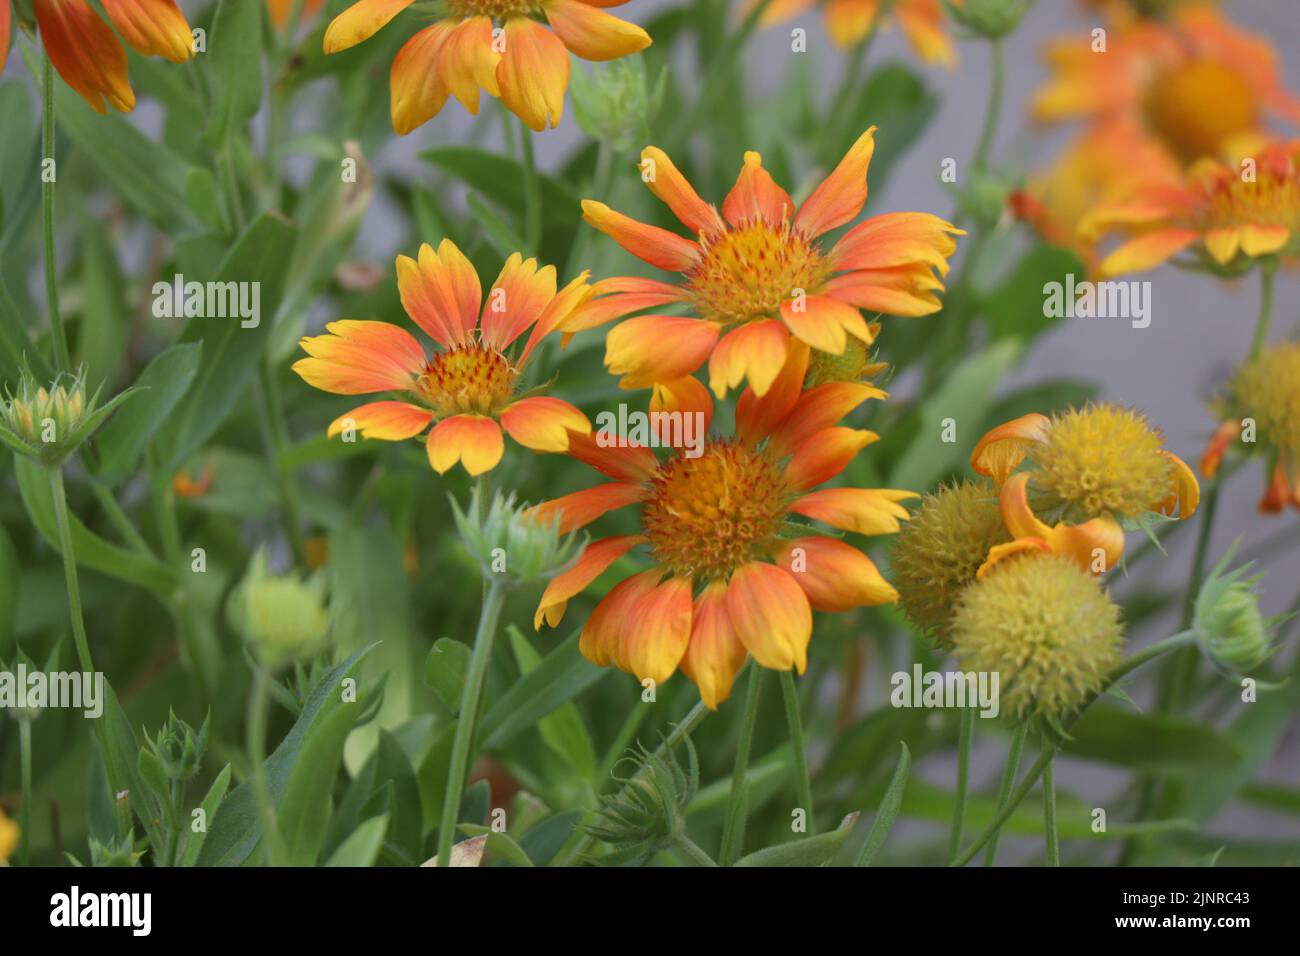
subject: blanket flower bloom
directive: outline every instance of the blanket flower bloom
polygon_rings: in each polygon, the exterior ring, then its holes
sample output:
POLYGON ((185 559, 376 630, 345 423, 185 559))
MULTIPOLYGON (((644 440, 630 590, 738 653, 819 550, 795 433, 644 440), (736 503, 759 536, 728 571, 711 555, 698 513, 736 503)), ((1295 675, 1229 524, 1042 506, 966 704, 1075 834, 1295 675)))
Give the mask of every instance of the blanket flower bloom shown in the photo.
POLYGON ((306 382, 325 391, 347 395, 398 392, 404 399, 370 402, 342 415, 329 426, 330 437, 352 428, 366 438, 399 441, 414 437, 436 422, 426 438, 427 458, 440 475, 460 461, 472 476, 494 469, 504 453, 502 428, 518 443, 538 452, 564 452, 569 430, 589 431, 589 420, 573 405, 549 396, 516 394, 521 374, 536 345, 590 293, 586 272, 557 292, 555 269, 515 253, 508 259, 484 303, 479 277, 470 263, 452 241, 444 239, 436 251, 428 243, 421 246, 417 260, 399 255, 396 265, 400 297, 407 315, 441 348, 431 359, 414 335, 387 322, 344 320, 328 323, 326 334, 299 340, 309 357, 298 360, 292 367, 306 382), (525 345, 513 358, 511 345, 531 330, 525 345))
POLYGON ((999 565, 997 569, 962 592, 952 625, 955 653, 962 670, 999 674, 1001 708, 1014 717, 1033 719, 1059 731, 1062 720, 1077 710, 1101 687, 1107 672, 1119 662, 1123 635, 1120 613, 1099 580, 1062 556, 1023 556, 999 565))
POLYGON ((950 646, 952 616, 959 594, 974 581, 992 549, 1011 540, 1000 510, 996 485, 985 479, 949 484, 923 497, 920 506, 895 539, 890 565, 891 578, 900 596, 900 606, 910 621, 942 647, 950 646))
POLYGON ((1189 6, 1174 10, 1165 18, 1118 17, 1108 28, 1104 52, 1096 51, 1086 35, 1059 38, 1048 44, 1047 61, 1053 76, 1032 101, 1035 118, 1045 121, 1081 119, 1099 122, 1124 121, 1136 124, 1182 164, 1206 156, 1220 156, 1237 142, 1266 133, 1269 118, 1300 124, 1300 98, 1285 89, 1277 53, 1268 39, 1240 30, 1209 6, 1189 6))
POLYGON ((594 200, 583 200, 584 219, 648 264, 682 275, 679 284, 632 277, 603 280, 594 285, 597 297, 564 324, 566 336, 649 308, 685 302, 694 316, 641 315, 622 322, 607 334, 605 363, 625 388, 647 387, 688 378, 707 361, 711 389, 720 398, 746 379, 757 395, 765 395, 785 363, 791 342, 798 341, 830 356, 844 355, 850 338, 870 347, 876 334, 859 309, 904 316, 930 315, 941 308, 937 295, 961 230, 936 216, 919 212, 876 215, 853 227, 826 251, 818 238, 856 218, 867 199, 867 171, 874 147, 874 126, 865 132, 831 173, 799 208, 763 167, 759 153, 747 152, 737 181, 718 210, 704 202, 663 150, 651 146, 642 151, 642 178, 697 239, 631 219, 594 200))
MULTIPOLYGON (((472 115, 478 112, 481 90, 500 100, 535 132, 559 125, 569 76, 569 52, 591 61, 614 60, 649 47, 651 39, 641 28, 606 13, 603 8, 622 5, 627 0, 446 0, 446 16, 412 36, 393 59, 390 76, 392 122, 399 135, 408 133, 437 115, 450 97, 455 97, 472 115), (537 17, 545 18, 551 29, 544 27, 537 17)), ((374 35, 411 4, 414 0, 359 0, 332 21, 323 39, 326 54, 348 49, 374 35)))
MULTIPOLYGON (((840 49, 851 49, 866 40, 881 15, 881 0, 773 0, 761 14, 759 21, 761 27, 774 26, 815 7, 822 9, 827 32, 832 42, 840 49)), ((957 61, 956 49, 947 29, 944 12, 940 0, 891 0, 880 24, 896 23, 912 50, 922 61, 953 68, 957 61)))
POLYGON ((1242 437, 1243 423, 1253 423, 1255 447, 1264 449, 1271 462, 1269 483, 1258 507, 1261 513, 1280 513, 1288 503, 1300 511, 1300 342, 1286 342, 1267 347, 1240 367, 1231 380, 1222 408, 1225 420, 1216 432, 1200 461, 1200 470, 1208 478, 1216 474, 1228 449, 1242 437))
POLYGON ((1185 186, 1178 188, 1154 188, 1137 197, 1097 208, 1082 222, 1081 235, 1096 239, 1112 229, 1120 230, 1125 240, 1100 263, 1100 273, 1110 276, 1155 268, 1191 246, 1206 269, 1235 273, 1247 270, 1257 258, 1300 250, 1300 141, 1270 144, 1241 166, 1208 159, 1198 162, 1188 171, 1185 186))
POLYGON ((1070 410, 1053 418, 1033 412, 994 428, 980 439, 971 456, 971 468, 1001 484, 1000 508, 1013 541, 993 548, 980 574, 986 574, 999 560, 1024 551, 1039 551, 1068 556, 1083 568, 1098 573, 1109 570, 1124 554, 1124 521, 1143 523, 1153 514, 1185 520, 1193 514, 1199 502, 1199 487, 1189 466, 1164 448, 1161 436, 1139 412, 1106 404, 1070 410), (1054 515, 1057 524, 1047 525, 1037 515, 1054 515), (1027 470, 1015 471, 1026 463, 1027 470))
MULTIPOLYGON (((106 113, 108 104, 125 113, 135 107, 135 96, 129 82, 126 53, 117 35, 85 0, 34 0, 32 11, 49 60, 65 82, 99 113, 106 113)), ((160 55, 172 62, 183 62, 193 54, 193 39, 189 24, 174 0, 102 0, 104 10, 119 34, 142 56, 160 55)), ((0 0, 0 73, 4 68, 9 46, 12 21, 11 0, 0 0)))
POLYGON ((568 603, 622 556, 643 545, 654 565, 621 581, 598 603, 581 632, 580 649, 589 660, 662 683, 679 668, 698 686, 705 705, 714 709, 729 696, 735 676, 750 654, 761 667, 804 672, 812 629, 812 610, 835 611, 894 602, 898 595, 867 556, 846 542, 791 522, 796 514, 863 535, 895 533, 908 513, 899 502, 916 495, 905 491, 848 488, 814 489, 843 470, 859 450, 879 436, 837 424, 853 407, 885 394, 864 383, 830 383, 802 392, 808 349, 797 346, 770 389, 761 397, 749 388, 738 399, 735 436, 711 438, 694 458, 679 448, 662 461, 645 446, 633 446, 601 434, 571 436, 569 454, 614 480, 539 505, 534 512, 539 521, 559 520, 561 533, 584 527, 605 513, 634 504, 640 509, 639 531, 593 541, 570 570, 551 581, 535 613, 535 627, 559 625, 568 603))

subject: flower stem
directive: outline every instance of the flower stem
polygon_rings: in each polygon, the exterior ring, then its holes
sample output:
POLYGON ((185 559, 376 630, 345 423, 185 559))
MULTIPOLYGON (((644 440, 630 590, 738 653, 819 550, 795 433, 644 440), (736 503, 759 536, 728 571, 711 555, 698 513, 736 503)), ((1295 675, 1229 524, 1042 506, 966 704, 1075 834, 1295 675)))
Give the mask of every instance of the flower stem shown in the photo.
MULTIPOLYGON (((1022 721, 1014 733, 1000 786, 996 807, 999 809, 1006 804, 1016 776, 1028 731, 1028 721, 1022 721)), ((1000 827, 992 835, 985 852, 984 865, 989 868, 994 865, 1000 833, 1000 827)))
POLYGON ((701 848, 684 833, 677 833, 673 846, 681 858, 682 858, 692 866, 703 867, 716 867, 720 865, 715 861, 701 848))
MULTIPOLYGON (((952 866, 964 866, 997 834, 1006 821, 1028 794, 1054 757, 1058 747, 1056 743, 1047 742, 1036 761, 1024 778, 999 809, 992 820, 967 848, 953 861, 952 866)), ((1088 697, 1075 716, 1064 729, 1068 730, 1093 701, 1126 675, 1146 663, 1168 652, 1193 644, 1197 638, 1193 631, 1183 631, 1151 645, 1122 662, 1110 671, 1099 689, 1088 697)))
POLYGON ((803 835, 808 836, 814 832, 814 812, 811 782, 807 759, 805 736, 800 711, 799 699, 793 671, 781 671, 781 684, 795 766, 798 793, 799 807, 805 812, 806 824, 803 835))
MULTIPOLYGON (((551 862, 551 866, 568 866, 581 859, 591 848, 596 841, 587 829, 594 817, 594 813, 588 813, 579 824, 569 842, 562 846, 551 862)), ((662 757, 677 747, 710 713, 701 700, 688 713, 672 730, 655 751, 656 756, 662 757)), ((620 794, 632 787, 639 785, 643 777, 648 773, 648 761, 620 789, 620 794)))
POLYGON ((1060 867, 1059 839, 1057 830, 1056 793, 1054 782, 1054 762, 1050 758, 1043 769, 1044 829, 1047 865, 1051 867, 1060 867))
MULTIPOLYGON (((59 306, 58 283, 54 226, 55 180, 57 169, 57 164, 50 169, 42 169, 42 212, 44 247, 44 276, 55 363, 57 370, 70 372, 71 366, 66 333, 59 306)), ((55 160, 56 142, 53 66, 47 55, 43 60, 42 79, 42 157, 47 162, 55 160)))
POLYGON ((19 858, 21 865, 25 867, 30 866, 30 842, 32 791, 32 739, 30 718, 22 718, 18 720, 19 730, 21 804, 19 810, 20 841, 19 858))
POLYGON ((825 122, 822 128, 821 154, 823 162, 832 163, 837 159, 835 152, 844 138, 848 124, 858 122, 860 118, 855 113, 856 102, 853 97, 862 77, 869 54, 884 19, 894 0, 885 0, 878 4, 867 32, 863 38, 853 49, 846 64, 843 77, 831 102, 834 112, 830 121, 825 122))
POLYGON ((458 813, 470 762, 475 726, 498 621, 506 595, 505 585, 498 579, 493 579, 484 598, 477 631, 461 697, 439 831, 437 857, 439 866, 450 866, 458 813))
POLYGON ((250 693, 247 717, 246 746, 252 767, 252 782, 262 826, 263 843, 269 866, 287 866, 287 856, 270 796, 265 767, 266 741, 271 698, 270 691, 271 676, 263 666, 257 665, 254 674, 254 683, 250 693))
POLYGON ((760 699, 761 684, 765 673, 764 669, 752 664, 748 680, 745 703, 732 778, 729 803, 722 836, 719 862, 724 866, 732 866, 740 854, 743 844, 748 806, 748 795, 745 781, 760 699))
POLYGON ((1001 40, 994 39, 990 43, 992 58, 992 73, 988 98, 982 130, 971 163, 972 172, 982 172, 987 169, 988 157, 1000 118, 1004 92, 1004 50, 1001 40))
MULTIPOLYGON (((701 94, 671 130, 665 141, 675 143, 695 130, 702 115, 712 106, 715 99, 726 85, 725 76, 773 0, 758 0, 751 8, 736 30, 727 34, 713 59, 709 70, 700 88, 701 94)), ((725 19, 727 6, 724 2, 723 9, 725 19)))
POLYGON ((954 860, 960 850, 962 834, 964 827, 966 799, 969 786, 969 774, 975 712, 973 707, 964 707, 960 715, 958 747, 957 784, 948 850, 948 861, 954 860))
POLYGON ((1259 354, 1267 340, 1271 317, 1274 294, 1274 266, 1265 262, 1260 267, 1260 306, 1248 358, 1253 359, 1259 354))
MULTIPOLYGON (((87 674, 96 674, 85 627, 75 555, 62 470, 58 467, 48 468, 49 480, 65 577, 73 636, 80 667, 87 674)), ((126 781, 120 779, 110 751, 105 720, 97 719, 93 723, 123 835, 131 830, 131 814, 126 804, 118 801, 118 795, 127 790, 126 781)))
POLYGON ((261 360, 259 372, 259 391, 264 410, 265 439, 271 459, 279 494, 283 523, 296 563, 304 565, 306 556, 300 516, 299 494, 295 475, 284 464, 284 458, 289 445, 289 441, 279 386, 269 362, 261 360))
POLYGON ((528 254, 536 256, 540 254, 540 248, 542 232, 542 199, 533 143, 533 131, 520 120, 521 151, 524 176, 525 224, 524 239, 528 254))

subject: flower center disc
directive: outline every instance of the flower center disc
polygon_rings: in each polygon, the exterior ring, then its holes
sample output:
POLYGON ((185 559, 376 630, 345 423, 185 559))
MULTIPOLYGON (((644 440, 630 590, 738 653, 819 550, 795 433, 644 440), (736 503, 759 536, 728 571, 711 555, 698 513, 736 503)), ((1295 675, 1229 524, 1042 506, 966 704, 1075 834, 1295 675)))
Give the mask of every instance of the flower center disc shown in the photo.
POLYGON ((1255 181, 1244 181, 1238 174, 1212 195, 1207 218, 1208 226, 1233 226, 1249 223, 1295 227, 1300 224, 1300 177, 1294 169, 1287 170, 1288 175, 1278 175, 1279 170, 1265 168, 1262 163, 1255 181))
POLYGON ((778 315, 782 304, 793 299, 799 290, 812 295, 833 271, 814 243, 786 224, 776 227, 760 220, 744 223, 718 236, 707 236, 702 239, 705 255, 687 278, 693 304, 702 318, 730 325, 778 315))
POLYGON ((459 347, 437 355, 420 378, 420 389, 428 404, 443 417, 468 412, 488 414, 498 411, 513 395, 517 372, 500 352, 478 345, 459 347))
POLYGON ((1227 140, 1234 135, 1254 130, 1259 123, 1254 91, 1238 71, 1220 62, 1200 60, 1170 68, 1156 77, 1146 103, 1147 119, 1154 131, 1185 163, 1203 156, 1220 157, 1227 140))
POLYGON ((653 480, 653 493, 644 506, 643 525, 657 561, 680 576, 697 576, 706 580, 724 578, 736 568, 764 554, 784 523, 790 497, 781 469, 762 453, 736 442, 710 442, 698 459, 677 455, 664 463, 653 480))
POLYGON ((540 6, 536 0, 447 0, 448 10, 457 17, 465 18, 477 16, 485 16, 497 19, 529 14, 538 10, 540 6))

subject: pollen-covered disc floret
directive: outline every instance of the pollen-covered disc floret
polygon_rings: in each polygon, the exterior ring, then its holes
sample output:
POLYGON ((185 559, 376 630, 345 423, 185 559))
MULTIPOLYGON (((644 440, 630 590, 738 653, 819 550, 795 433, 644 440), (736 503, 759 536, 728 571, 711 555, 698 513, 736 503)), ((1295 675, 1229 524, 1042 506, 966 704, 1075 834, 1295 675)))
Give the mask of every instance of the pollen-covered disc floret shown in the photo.
POLYGON ((962 593, 953 620, 952 634, 957 658, 962 670, 999 674, 1001 710, 1017 718, 1037 718, 1054 727, 1084 704, 1089 696, 1101 688, 1106 673, 1119 662, 1123 633, 1119 610, 1097 579, 1066 558, 1051 555, 1022 556, 1002 563, 962 593))
POLYGON ((762 452, 735 441, 710 441, 697 459, 678 454, 664 463, 651 482, 652 491, 644 506, 643 526, 656 561, 676 574, 705 580, 724 579, 736 568, 768 553, 785 520, 792 497, 779 467, 762 452))
POLYGON ((964 480, 924 496, 921 505, 896 536, 891 561, 892 580, 899 593, 901 606, 908 618, 941 645, 950 645, 952 614, 960 593, 973 582, 992 547, 1011 540, 998 505, 998 489, 988 480, 964 480))
POLYGON ((447 9, 451 14, 461 17, 486 16, 495 19, 503 19, 507 17, 534 14, 541 10, 542 4, 533 0, 446 0, 447 9))
POLYGON ((1287 342, 1265 348, 1258 356, 1244 364, 1234 376, 1231 387, 1232 398, 1241 415, 1253 419, 1258 429, 1257 441, 1300 457, 1300 342, 1287 342))
POLYGON ((1174 482, 1174 465, 1163 449, 1162 437, 1140 412, 1112 405, 1097 405, 1071 410, 1054 418, 1045 440, 1030 452, 1038 467, 1033 476, 1033 489, 1048 496, 1047 506, 1060 505, 1066 520, 1079 521, 1105 516, 1138 518, 1157 509, 1170 495, 1174 482))
POLYGON ((701 258, 698 265, 687 274, 686 283, 690 299, 701 318, 730 326, 765 318, 779 318, 782 304, 817 291, 833 271, 815 241, 790 226, 789 222, 771 223, 761 217, 743 222, 721 234, 701 236, 701 258))
POLYGON ((497 350, 476 343, 457 347, 436 356, 419 378, 419 389, 430 406, 438 411, 440 417, 469 412, 488 414, 500 411, 512 398, 518 373, 507 358, 497 350))

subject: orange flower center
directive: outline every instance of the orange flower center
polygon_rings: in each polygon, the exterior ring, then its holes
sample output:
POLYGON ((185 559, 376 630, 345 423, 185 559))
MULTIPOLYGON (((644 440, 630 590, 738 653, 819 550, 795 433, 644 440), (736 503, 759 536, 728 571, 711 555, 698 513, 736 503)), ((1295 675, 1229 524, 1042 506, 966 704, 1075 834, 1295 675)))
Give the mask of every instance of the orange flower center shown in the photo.
POLYGON ((504 19, 509 17, 525 15, 536 12, 541 9, 541 4, 535 0, 447 0, 447 7, 453 15, 463 18, 478 16, 486 16, 495 19, 504 19))
POLYGON ((762 220, 744 223, 721 234, 701 237, 704 254, 700 262, 687 277, 687 285, 693 304, 701 318, 731 325, 777 316, 783 303, 803 294, 813 294, 834 271, 814 242, 785 223, 775 227, 762 220))
POLYGON ((1157 135, 1186 163, 1204 156, 1219 157, 1229 139, 1235 135, 1252 131, 1258 127, 1258 111, 1255 93, 1247 80, 1235 69, 1221 62, 1208 60, 1197 60, 1169 68, 1156 77, 1147 98, 1146 111, 1148 122, 1157 135))
POLYGON ((500 352, 477 344, 453 349, 436 356, 419 379, 418 388, 427 403, 442 417, 469 412, 491 414, 499 411, 513 396, 518 372, 500 352))
POLYGON ((743 564, 767 554, 785 520, 791 496, 780 467, 765 454, 736 441, 711 441, 697 459, 678 455, 662 464, 652 482, 653 490, 643 509, 643 527, 657 562, 676 574, 710 580, 724 578, 743 564))

